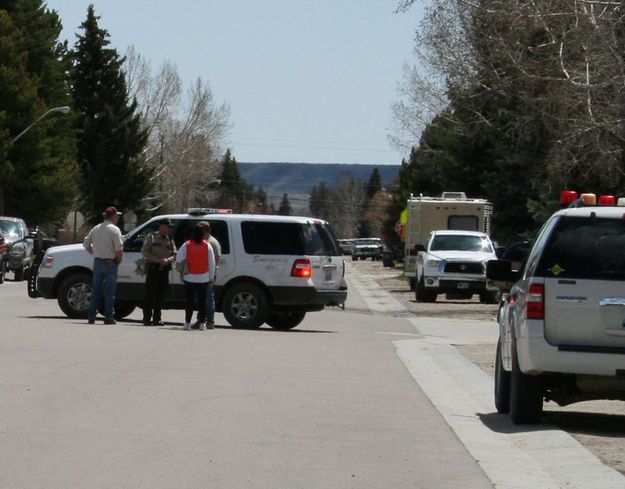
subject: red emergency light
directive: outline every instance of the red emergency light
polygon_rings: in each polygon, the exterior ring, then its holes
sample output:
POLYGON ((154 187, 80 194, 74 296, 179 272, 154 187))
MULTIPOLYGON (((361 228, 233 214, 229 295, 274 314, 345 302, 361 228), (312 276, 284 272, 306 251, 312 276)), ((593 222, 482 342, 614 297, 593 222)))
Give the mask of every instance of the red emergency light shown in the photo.
POLYGON ((578 195, 576 191, 566 190, 561 191, 561 196, 560 201, 562 205, 568 205, 577 200, 578 195))
POLYGON ((599 205, 616 205, 616 200, 615 196, 611 195, 600 195, 598 201, 599 205))

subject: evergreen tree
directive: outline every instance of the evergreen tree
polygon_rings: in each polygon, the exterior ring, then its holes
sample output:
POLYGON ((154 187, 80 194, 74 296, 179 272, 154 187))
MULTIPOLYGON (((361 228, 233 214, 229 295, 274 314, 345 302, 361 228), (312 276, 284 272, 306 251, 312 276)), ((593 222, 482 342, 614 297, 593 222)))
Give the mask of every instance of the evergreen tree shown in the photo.
POLYGON ((0 73, 0 181, 0 213, 24 217, 31 224, 48 222, 60 218, 68 211, 75 194, 75 183, 77 172, 75 158, 75 138, 71 115, 61 115, 54 113, 40 120, 15 142, 11 141, 51 108, 71 105, 66 76, 69 66, 66 43, 57 41, 62 28, 57 13, 47 9, 42 0, 13 0, 2 2, 0 9, 0 58, 2 62, 0 73))
POLYGON ((289 216, 292 212, 292 208, 288 198, 288 194, 284 193, 280 204, 278 210, 278 215, 289 216))
POLYGON ((366 196, 369 201, 377 192, 379 192, 382 188, 381 177, 379 171, 376 166, 371 173, 365 188, 366 196))
POLYGON ((222 167, 219 203, 219 207, 229 208, 236 212, 243 212, 246 208, 247 201, 250 200, 250 193, 251 189, 241 175, 239 169, 237 161, 232 155, 229 148, 224 155, 221 163, 222 167))
POLYGON ((325 182, 321 182, 321 183, 312 187, 309 202, 309 208, 313 216, 327 220, 331 218, 332 214, 334 198, 333 197, 332 192, 325 182))
POLYGON ((132 210, 141 214, 144 199, 151 190, 151 171, 142 158, 147 141, 147 132, 142 128, 135 101, 129 102, 127 84, 121 68, 123 61, 115 49, 107 47, 109 43, 107 30, 99 28, 93 5, 89 5, 86 21, 81 26, 83 31, 75 45, 72 94, 79 114, 77 127, 80 132, 78 147, 78 158, 81 174, 81 208, 91 222, 98 221, 104 208, 112 203, 123 210, 132 210))
POLYGON ((259 187, 254 193, 253 200, 255 204, 257 213, 266 214, 268 208, 267 199, 267 195, 263 188, 259 187))

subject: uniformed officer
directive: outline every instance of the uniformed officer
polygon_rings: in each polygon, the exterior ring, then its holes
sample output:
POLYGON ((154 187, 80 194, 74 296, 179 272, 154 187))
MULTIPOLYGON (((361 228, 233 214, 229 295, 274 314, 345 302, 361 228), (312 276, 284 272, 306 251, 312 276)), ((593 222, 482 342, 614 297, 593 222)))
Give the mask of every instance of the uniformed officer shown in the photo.
POLYGON ((161 314, 162 303, 169 284, 169 273, 172 268, 172 264, 175 259, 176 249, 174 242, 169 235, 171 222, 166 218, 159 221, 159 230, 147 236, 142 247, 142 255, 147 259, 146 276, 146 288, 143 312, 143 324, 147 326, 152 325, 158 326, 163 325, 161 314))

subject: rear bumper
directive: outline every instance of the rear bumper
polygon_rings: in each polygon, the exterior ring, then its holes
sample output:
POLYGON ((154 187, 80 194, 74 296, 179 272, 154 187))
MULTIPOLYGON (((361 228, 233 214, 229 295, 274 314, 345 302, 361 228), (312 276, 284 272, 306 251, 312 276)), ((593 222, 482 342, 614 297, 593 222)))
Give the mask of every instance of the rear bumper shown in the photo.
POLYGON ((524 327, 519 331, 516 341, 519 363, 522 372, 530 374, 537 374, 546 372, 576 374, 581 375, 616 376, 618 371, 623 371, 625 364, 625 353, 615 353, 608 350, 604 352, 583 351, 585 347, 573 347, 578 349, 572 351, 570 346, 562 347, 548 343, 544 336, 544 322, 539 320, 527 320, 524 327))
POLYGON ((268 291, 271 297, 273 305, 303 311, 315 311, 323 309, 326 306, 336 306, 344 303, 347 297, 347 287, 337 290, 317 290, 311 287, 277 287, 268 287, 268 291))

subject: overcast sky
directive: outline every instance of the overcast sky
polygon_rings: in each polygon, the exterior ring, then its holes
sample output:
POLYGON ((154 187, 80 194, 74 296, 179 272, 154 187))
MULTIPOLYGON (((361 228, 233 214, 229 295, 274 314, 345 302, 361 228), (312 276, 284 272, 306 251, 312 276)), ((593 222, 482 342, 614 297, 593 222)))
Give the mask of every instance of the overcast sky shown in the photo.
POLYGON ((73 47, 80 24, 85 20, 88 4, 94 4, 100 27, 109 31, 111 44, 123 54, 130 45, 151 62, 154 72, 164 60, 175 62, 186 86, 199 77, 209 82, 216 101, 230 104, 232 126, 227 143, 239 162, 285 162, 399 164, 403 155, 389 145, 386 138, 391 122, 390 104, 397 98, 396 87, 401 80, 403 63, 413 61, 414 32, 422 12, 418 6, 403 14, 394 13, 398 0, 180 0, 48 0, 47 5, 58 12, 64 27, 63 35, 73 47))

